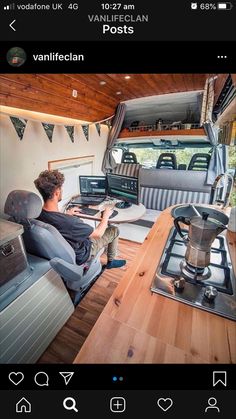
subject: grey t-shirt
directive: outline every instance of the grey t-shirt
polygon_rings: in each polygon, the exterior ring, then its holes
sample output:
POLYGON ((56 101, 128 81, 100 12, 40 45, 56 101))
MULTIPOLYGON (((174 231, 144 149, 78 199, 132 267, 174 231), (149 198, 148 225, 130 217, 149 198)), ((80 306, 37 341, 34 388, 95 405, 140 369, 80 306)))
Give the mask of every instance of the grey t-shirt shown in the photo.
POLYGON ((67 242, 71 245, 75 252, 76 256, 76 263, 79 265, 84 263, 88 258, 90 253, 91 243, 89 236, 93 232, 93 228, 89 225, 85 223, 77 216, 70 215, 52 211, 47 211, 43 209, 38 219, 39 220, 52 225, 60 232, 67 242))

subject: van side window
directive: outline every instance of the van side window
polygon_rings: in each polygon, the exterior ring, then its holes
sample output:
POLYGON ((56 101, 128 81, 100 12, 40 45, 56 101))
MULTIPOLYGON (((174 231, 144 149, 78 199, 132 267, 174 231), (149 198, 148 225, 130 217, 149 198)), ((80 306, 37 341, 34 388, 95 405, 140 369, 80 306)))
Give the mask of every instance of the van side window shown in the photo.
POLYGON ((112 155, 114 159, 117 164, 121 163, 123 151, 122 148, 120 148, 116 147, 118 148, 113 148, 112 151, 112 155))

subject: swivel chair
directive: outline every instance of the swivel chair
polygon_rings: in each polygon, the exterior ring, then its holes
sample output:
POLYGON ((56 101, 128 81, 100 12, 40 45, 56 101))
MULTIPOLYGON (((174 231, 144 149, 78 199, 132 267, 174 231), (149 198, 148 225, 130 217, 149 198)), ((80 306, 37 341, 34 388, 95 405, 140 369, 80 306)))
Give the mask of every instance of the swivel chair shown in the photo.
POLYGON ((36 219, 42 211, 42 203, 40 197, 35 193, 23 190, 15 190, 10 192, 5 203, 4 212, 10 216, 10 220, 22 224, 24 228, 23 238, 27 253, 29 253, 48 260, 53 269, 60 275, 69 291, 75 306, 79 302, 87 290, 100 274, 102 269, 100 258, 102 251, 94 258, 90 261, 80 265, 76 265, 76 256, 74 250, 55 227, 49 224, 43 222, 36 219))

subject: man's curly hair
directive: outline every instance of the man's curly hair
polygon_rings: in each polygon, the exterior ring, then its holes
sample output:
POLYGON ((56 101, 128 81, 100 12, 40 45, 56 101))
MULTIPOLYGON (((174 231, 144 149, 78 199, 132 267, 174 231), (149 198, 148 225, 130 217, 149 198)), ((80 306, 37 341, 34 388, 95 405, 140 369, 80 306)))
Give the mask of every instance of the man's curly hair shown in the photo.
POLYGON ((56 189, 61 188, 63 184, 65 179, 64 175, 57 170, 51 170, 53 171, 46 170, 42 172, 41 172, 38 177, 34 182, 35 185, 38 190, 42 196, 45 203, 48 199, 52 199, 54 193, 56 189))

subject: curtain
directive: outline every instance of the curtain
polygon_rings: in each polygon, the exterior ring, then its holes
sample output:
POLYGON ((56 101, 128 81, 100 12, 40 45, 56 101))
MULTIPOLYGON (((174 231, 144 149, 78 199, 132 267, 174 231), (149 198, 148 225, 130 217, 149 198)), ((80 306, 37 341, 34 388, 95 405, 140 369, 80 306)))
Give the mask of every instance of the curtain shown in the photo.
POLYGON ((214 100, 214 79, 213 77, 206 79, 204 90, 202 104, 201 116, 200 121, 200 125, 202 126, 204 122, 208 121, 212 121, 212 115, 214 100))
POLYGON ((212 116, 214 101, 214 77, 211 77, 206 80, 204 89, 202 105, 200 124, 204 129, 207 136, 212 146, 212 151, 206 178, 206 183, 212 185, 216 177, 220 174, 225 172, 225 168, 223 152, 223 147, 220 145, 218 143, 219 128, 213 126, 212 120, 212 116))
POLYGON ((117 107, 116 111, 115 116, 112 123, 112 127, 110 131, 108 136, 107 149, 106 149, 102 165, 102 171, 105 173, 110 170, 114 169, 116 167, 116 163, 112 155, 111 151, 114 144, 120 132, 124 119, 126 111, 126 106, 124 103, 120 103, 117 107))
POLYGON ((213 127, 213 124, 209 121, 207 121, 203 123, 203 127, 208 138, 209 139, 212 146, 212 151, 208 169, 207 174, 206 183, 211 185, 213 184, 216 177, 220 174, 224 173, 225 171, 225 167, 223 155, 223 149, 222 145, 218 144, 218 136, 219 128, 215 127, 213 127))

